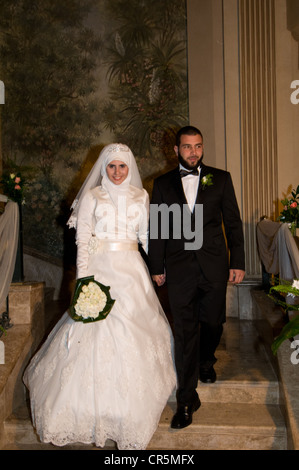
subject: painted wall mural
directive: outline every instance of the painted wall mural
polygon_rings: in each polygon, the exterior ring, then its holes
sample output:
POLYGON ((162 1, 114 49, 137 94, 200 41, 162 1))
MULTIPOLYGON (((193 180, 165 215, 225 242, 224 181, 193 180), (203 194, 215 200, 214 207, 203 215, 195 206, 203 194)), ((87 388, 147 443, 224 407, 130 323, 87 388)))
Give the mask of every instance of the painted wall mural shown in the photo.
POLYGON ((5 105, 1 107, 2 162, 3 170, 20 171, 27 181, 23 211, 24 245, 57 258, 62 258, 65 248, 64 233, 70 205, 81 184, 103 146, 113 141, 120 141, 129 145, 137 159, 145 187, 150 191, 153 177, 174 164, 173 137, 175 130, 188 122, 188 103, 186 44, 186 9, 185 0, 81 0, 1 0, 0 31, 0 78, 5 84, 5 105))

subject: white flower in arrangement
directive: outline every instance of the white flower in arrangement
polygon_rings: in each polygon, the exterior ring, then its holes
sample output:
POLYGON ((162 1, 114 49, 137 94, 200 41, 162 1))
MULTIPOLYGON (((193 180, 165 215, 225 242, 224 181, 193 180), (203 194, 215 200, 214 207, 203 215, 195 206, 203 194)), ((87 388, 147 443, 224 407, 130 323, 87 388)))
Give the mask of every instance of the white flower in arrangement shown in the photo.
POLYGON ((294 299, 295 298, 299 296, 299 279, 294 279, 292 285, 290 287, 289 292, 285 293, 288 294, 286 295, 294 299))
POLYGON ((93 282, 89 282, 89 284, 83 286, 80 294, 74 307, 77 315, 83 318, 97 318, 100 312, 105 308, 107 301, 107 296, 97 284, 93 282))

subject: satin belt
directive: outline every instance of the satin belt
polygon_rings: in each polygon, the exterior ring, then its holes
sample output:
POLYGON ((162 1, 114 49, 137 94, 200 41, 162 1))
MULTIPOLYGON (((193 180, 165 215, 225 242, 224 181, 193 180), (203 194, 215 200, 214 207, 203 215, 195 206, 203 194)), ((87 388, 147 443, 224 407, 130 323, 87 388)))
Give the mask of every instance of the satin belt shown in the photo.
POLYGON ((138 251, 138 243, 135 241, 111 241, 101 240, 95 237, 92 237, 91 241, 90 239, 88 250, 90 254, 91 254, 110 251, 138 251))

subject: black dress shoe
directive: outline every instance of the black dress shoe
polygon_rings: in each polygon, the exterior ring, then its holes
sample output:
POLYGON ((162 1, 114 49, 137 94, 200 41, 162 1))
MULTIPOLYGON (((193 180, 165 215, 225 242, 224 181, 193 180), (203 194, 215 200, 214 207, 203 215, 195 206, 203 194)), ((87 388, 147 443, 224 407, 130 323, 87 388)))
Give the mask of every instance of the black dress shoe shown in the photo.
POLYGON ((192 416, 195 411, 198 410, 201 405, 200 399, 197 396, 197 398, 192 405, 179 405, 176 413, 173 417, 171 424, 171 428, 176 429, 180 429, 184 428, 188 426, 192 423, 192 416))
POLYGON ((206 383, 214 383, 216 380, 216 373, 212 365, 209 369, 200 369, 199 377, 201 382, 206 383))

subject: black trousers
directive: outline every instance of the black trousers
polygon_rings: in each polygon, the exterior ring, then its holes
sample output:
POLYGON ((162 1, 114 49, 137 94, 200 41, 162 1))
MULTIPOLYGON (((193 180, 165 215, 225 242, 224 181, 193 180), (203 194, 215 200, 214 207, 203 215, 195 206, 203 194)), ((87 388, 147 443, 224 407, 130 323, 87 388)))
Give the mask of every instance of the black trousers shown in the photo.
POLYGON ((175 361, 178 379, 178 385, 177 398, 178 404, 191 404, 196 396, 196 392, 199 376, 199 369, 209 369, 216 361, 215 352, 219 344, 223 330, 223 324, 225 320, 226 292, 227 282, 210 282, 206 280, 198 264, 194 258, 194 265, 190 266, 190 277, 181 280, 179 284, 168 284, 168 290, 169 302, 173 319, 175 347, 175 361))

